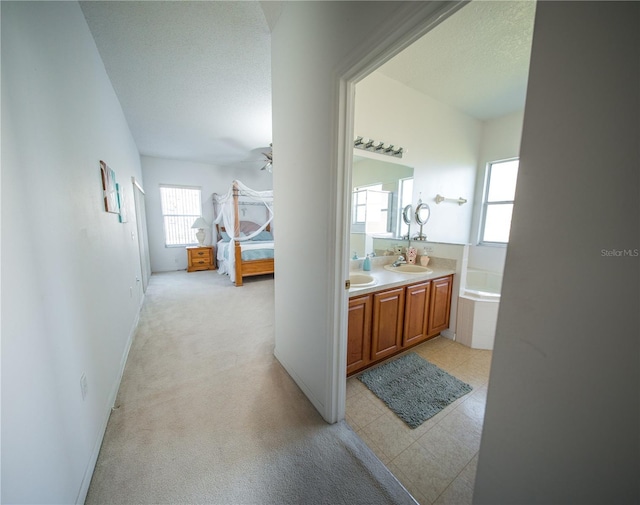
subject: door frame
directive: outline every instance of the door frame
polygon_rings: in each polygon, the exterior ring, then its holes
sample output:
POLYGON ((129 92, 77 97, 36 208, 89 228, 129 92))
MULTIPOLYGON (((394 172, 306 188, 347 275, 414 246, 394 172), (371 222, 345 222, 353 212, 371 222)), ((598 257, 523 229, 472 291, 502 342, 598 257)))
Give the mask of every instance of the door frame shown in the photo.
POLYGON ((327 421, 336 422, 345 419, 347 330, 348 316, 348 289, 344 286, 349 272, 349 229, 351 209, 351 192, 356 84, 383 64, 409 46, 467 4, 470 0, 415 2, 404 3, 386 23, 386 31, 372 33, 366 40, 350 53, 335 73, 334 125, 335 153, 331 169, 331 184, 334 189, 335 204, 330 207, 335 210, 332 216, 335 227, 333 258, 328 258, 333 264, 334 277, 333 292, 328 293, 333 302, 330 306, 333 337, 330 342, 327 363, 327 421))
POLYGON ((132 181, 134 196, 134 203, 136 218, 136 223, 138 238, 138 246, 140 262, 142 288, 144 294, 146 291, 151 273, 147 228, 145 201, 145 192, 143 188, 136 178, 132 176, 132 181), (142 195, 142 200, 140 203, 138 194, 142 195))

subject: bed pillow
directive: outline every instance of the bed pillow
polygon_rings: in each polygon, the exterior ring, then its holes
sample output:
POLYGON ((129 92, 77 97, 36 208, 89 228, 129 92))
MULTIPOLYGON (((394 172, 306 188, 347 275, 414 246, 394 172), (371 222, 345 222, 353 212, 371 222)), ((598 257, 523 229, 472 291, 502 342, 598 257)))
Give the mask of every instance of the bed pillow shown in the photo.
POLYGON ((253 237, 253 241, 273 241, 273 236, 271 232, 267 231, 261 231, 257 236, 253 237))
MULTIPOLYGON (((223 242, 229 242, 230 240, 230 236, 225 231, 221 231, 220 233, 223 242)), ((239 233, 239 238, 243 238, 247 236, 246 235, 243 231, 239 233)), ((265 239, 260 239, 263 240, 272 240, 272 238, 263 238, 265 239)))

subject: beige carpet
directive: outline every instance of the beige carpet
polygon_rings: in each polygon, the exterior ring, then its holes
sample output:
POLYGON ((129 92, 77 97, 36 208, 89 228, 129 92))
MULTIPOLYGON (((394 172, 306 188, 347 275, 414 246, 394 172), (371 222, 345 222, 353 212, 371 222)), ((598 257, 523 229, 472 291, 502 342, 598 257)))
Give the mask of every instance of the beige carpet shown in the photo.
POLYGON ((350 504, 415 503, 406 491, 344 422, 328 426, 273 356, 273 278, 250 279, 239 289, 214 271, 192 272, 153 274, 116 403, 110 418, 86 502, 90 504, 143 503, 280 504, 350 504))

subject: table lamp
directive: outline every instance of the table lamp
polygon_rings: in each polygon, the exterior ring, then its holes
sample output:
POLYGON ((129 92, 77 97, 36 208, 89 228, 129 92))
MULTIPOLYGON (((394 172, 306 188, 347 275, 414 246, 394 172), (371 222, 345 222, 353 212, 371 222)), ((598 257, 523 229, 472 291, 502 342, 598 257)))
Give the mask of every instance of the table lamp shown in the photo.
POLYGON ((192 225, 191 228, 199 230, 196 233, 196 237, 201 248, 204 245, 205 233, 205 228, 208 228, 208 224, 203 217, 198 217, 192 225))

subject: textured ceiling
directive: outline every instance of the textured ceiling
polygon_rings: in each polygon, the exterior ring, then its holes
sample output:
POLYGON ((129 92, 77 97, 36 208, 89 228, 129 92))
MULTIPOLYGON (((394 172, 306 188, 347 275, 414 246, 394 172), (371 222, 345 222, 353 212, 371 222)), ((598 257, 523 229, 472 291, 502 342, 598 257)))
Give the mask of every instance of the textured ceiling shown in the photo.
MULTIPOLYGON (((140 153, 149 156, 258 168, 264 164, 261 152, 271 141, 271 118, 270 29, 275 25, 285 2, 229 1, 87 1, 81 6, 140 153)), ((480 119, 495 117, 523 108, 532 32, 534 3, 474 0, 378 70, 388 76, 480 119)))
POLYGON ((486 120, 524 109, 535 8, 535 1, 480 1, 476 0, 468 4, 408 48, 381 67, 380 72, 439 101, 454 107, 478 119, 486 120))
POLYGON ((82 9, 141 154, 160 157, 224 164, 229 164, 245 159, 256 159, 256 148, 268 146, 271 141, 271 117, 270 30, 259 2, 154 2, 106 2, 81 2, 82 9))

